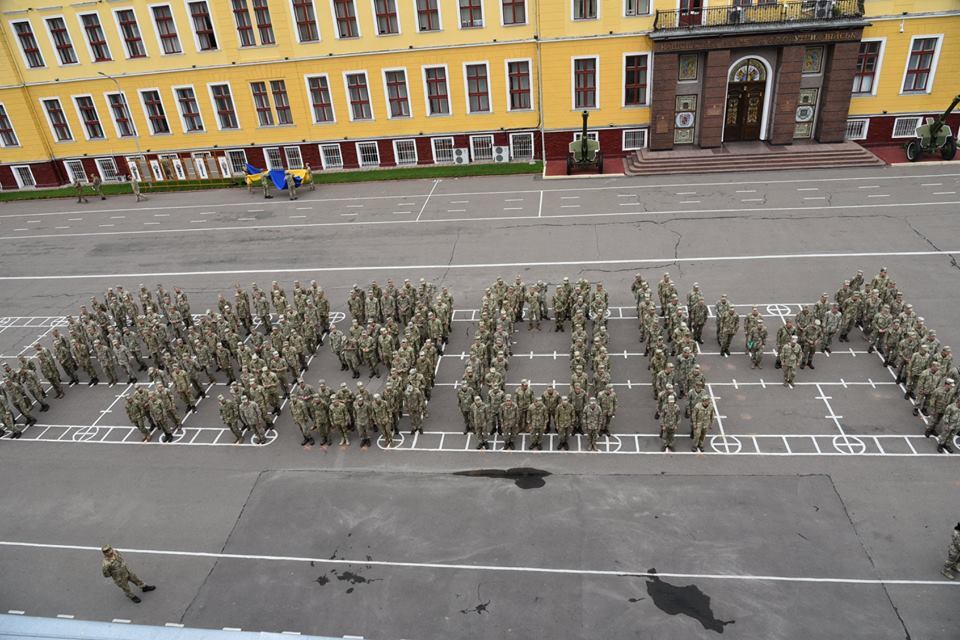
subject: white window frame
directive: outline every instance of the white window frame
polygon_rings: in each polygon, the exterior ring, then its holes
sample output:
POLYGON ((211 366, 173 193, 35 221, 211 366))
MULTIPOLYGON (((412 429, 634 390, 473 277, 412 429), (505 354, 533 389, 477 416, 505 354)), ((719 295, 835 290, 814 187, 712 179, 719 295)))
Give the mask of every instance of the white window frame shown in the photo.
POLYGON ((94 158, 95 165, 102 181, 105 183, 116 183, 121 182, 119 168, 114 157, 112 156, 107 156, 105 157, 100 157, 94 158), (109 178, 100 162, 109 162, 113 164, 113 169, 116 176, 115 178, 109 178))
POLYGON ((482 134, 480 135, 473 135, 469 136, 469 149, 471 162, 491 162, 493 159, 493 149, 495 145, 495 138, 493 134, 482 134), (476 140, 484 139, 485 138, 489 138, 490 142, 491 157, 488 159, 477 159, 475 152, 474 145, 476 140))
POLYGON ((219 115, 212 89, 213 86, 217 86, 226 85, 229 90, 234 113, 234 117, 237 123, 236 128, 228 128, 227 131, 238 131, 242 129, 237 104, 236 94, 234 94, 230 80, 225 80, 207 83, 208 94, 213 112, 214 120, 216 122, 218 131, 224 130, 221 124, 219 115))
POLYGON ((435 164, 454 164, 453 150, 455 148, 455 138, 452 136, 440 136, 431 138, 431 150, 433 162, 435 164), (436 142, 439 140, 450 140, 451 158, 449 161, 444 160, 442 161, 437 159, 437 151, 436 142))
POLYGON ((514 23, 506 24, 504 19, 503 0, 496 0, 499 7, 500 23, 501 27, 514 27, 525 26, 529 24, 529 6, 528 1, 524 0, 524 12, 525 20, 521 23, 514 23))
MULTIPOLYGON (((623 0, 623 17, 627 18, 644 17, 648 17, 653 15, 654 10, 654 6, 655 0, 646 0, 648 4, 648 11, 644 13, 627 14, 627 2, 630 0, 623 0)), ((638 3, 644 0, 633 0, 638 3)))
POLYGON ((283 155, 288 169, 292 169, 296 170, 304 168, 304 164, 301 150, 298 145, 291 145, 283 147, 283 155), (296 162, 292 162, 290 154, 291 150, 296 152, 296 162))
POLYGON ((915 129, 924 123, 924 117, 919 115, 915 116, 906 116, 896 117, 891 131, 891 139, 905 139, 909 138, 911 139, 916 137, 915 129), (915 125, 911 128, 910 133, 905 135, 897 135, 896 133, 899 122, 912 120, 916 121, 915 125))
POLYGON ((205 133, 209 130, 206 127, 202 112, 201 104, 194 85, 188 84, 186 85, 175 85, 170 87, 174 101, 176 105, 177 113, 181 123, 181 129, 184 134, 198 134, 205 133), (177 94, 177 89, 186 89, 187 87, 193 91, 194 99, 197 104, 198 113, 203 128, 199 131, 187 130, 181 104, 177 94))
POLYGON ((360 168, 369 167, 377 167, 381 166, 381 161, 378 144, 376 140, 367 140, 355 142, 355 147, 358 163, 360 168), (361 145, 369 145, 372 144, 376 150, 377 156, 376 164, 365 164, 362 157, 361 145))
POLYGON ((293 0, 287 0, 289 7, 291 22, 291 33, 295 36, 297 44, 304 44, 306 45, 317 44, 323 41, 321 23, 317 11, 317 3, 322 0, 312 0, 311 4, 313 16, 317 31, 317 40, 312 40, 304 41, 300 39, 299 27, 297 21, 296 11, 293 4, 293 0))
MULTIPOLYGON (((653 71, 653 51, 624 52, 621 59, 621 108, 630 109, 651 108, 653 71), (625 85, 626 75, 626 58, 629 56, 639 56, 642 55, 647 57, 647 77, 645 101, 642 105, 626 105, 626 89, 625 85)), ((599 97, 599 81, 598 83, 598 99, 599 97)))
MULTIPOLYGON (((72 66, 80 64, 78 51, 76 46, 73 42, 73 38, 69 31, 68 21, 64 15, 60 14, 43 16, 44 26, 48 36, 55 60, 60 67, 68 66, 72 66), (61 61, 57 45, 50 27, 49 20, 58 18, 62 20, 66 31, 69 42, 76 58, 76 62, 70 63, 64 63, 61 61)), ((14 31, 13 36, 17 37, 14 31)))
POLYGON ((649 144, 649 127, 638 127, 640 128, 624 129, 622 132, 621 149, 624 151, 631 151, 646 148, 649 144), (627 138, 627 133, 631 132, 643 132, 643 145, 639 146, 627 146, 626 140, 627 138))
POLYGON ((209 179, 209 171, 205 161, 206 157, 213 157, 210 152, 195 152, 190 155, 194 166, 194 171, 199 179, 209 179))
POLYGON ((26 164, 22 164, 20 165, 12 165, 11 170, 19 189, 36 189, 37 187, 36 180, 30 165, 26 164), (25 168, 29 173, 31 178, 32 184, 28 185, 24 184, 17 170, 25 168))
POLYGON ((402 139, 394 139, 392 142, 395 161, 398 166, 416 166, 419 162, 419 156, 417 148, 416 139, 414 138, 404 138, 402 139), (398 146, 399 143, 403 143, 405 142, 409 142, 413 144, 413 149, 414 157, 413 162, 400 162, 400 156, 398 146))
POLYGON ((326 125, 335 124, 337 121, 332 89, 332 84, 328 73, 320 73, 318 74, 308 74, 304 76, 305 90, 305 94, 311 117, 312 124, 317 125, 326 125), (326 78, 327 89, 330 95, 330 103, 331 113, 334 118, 330 121, 317 121, 312 100, 310 85, 311 78, 326 78))
POLYGON ((99 109, 96 106, 96 102, 93 94, 71 94, 70 99, 73 104, 83 136, 85 141, 98 141, 107 139, 107 130, 99 113, 99 109), (91 98, 103 136, 99 138, 90 138, 87 129, 86 124, 78 103, 78 98, 91 98))
POLYGON ((145 162, 145 158, 142 154, 138 156, 128 156, 124 157, 130 176, 137 179, 138 181, 142 182, 143 178, 137 161, 140 160, 145 162))
POLYGON ((454 115, 453 106, 453 101, 451 89, 451 79, 447 63, 440 64, 421 65, 421 74, 425 103, 425 110, 427 117, 448 117, 454 115), (430 99, 426 71, 434 68, 443 68, 445 72, 446 93, 448 106, 448 113, 431 113, 430 99))
POLYGON ((68 159, 63 161, 64 169, 71 180, 71 183, 77 181, 76 173, 70 167, 71 163, 79 163, 80 178, 79 182, 86 185, 89 181, 81 159, 68 159))
POLYGON ((509 134, 509 146, 511 159, 527 160, 531 161, 535 159, 535 141, 533 132, 526 132, 522 133, 513 133, 509 134), (530 157, 522 157, 516 158, 513 153, 514 149, 514 140, 521 137, 527 137, 530 141, 530 157))
POLYGON ((588 55, 572 56, 570 67, 571 109, 575 112, 579 112, 583 110, 592 111, 598 111, 601 107, 601 79, 600 58, 599 54, 588 55), (596 98, 594 107, 577 107, 576 102, 577 97, 576 84, 576 60, 594 59, 595 65, 595 96, 596 98))
POLYGON ((150 54, 147 45, 147 38, 145 38, 141 24, 140 16, 138 15, 134 6, 122 6, 113 8, 112 7, 111 12, 118 37, 125 60, 149 58, 150 54), (122 28, 119 21, 118 12, 126 10, 133 11, 137 23, 137 27, 140 33, 141 43, 144 49, 144 56, 140 58, 131 58, 130 54, 122 28))
POLYGON ((413 112, 411 95, 409 77, 406 67, 382 68, 381 73, 385 103, 385 109, 388 119, 407 120, 413 118, 413 112), (386 76, 387 72, 403 72, 407 95, 407 103, 409 114, 405 116, 393 116, 391 109, 391 101, 386 76))
POLYGON ((279 146, 275 146, 271 147, 267 147, 263 148, 263 152, 266 170, 268 171, 285 169, 283 162, 283 154, 279 146), (276 152, 279 159, 279 166, 275 166, 272 162, 270 156, 270 152, 276 152))
POLYGON ((420 29, 419 18, 419 14, 417 6, 417 0, 410 0, 413 4, 413 14, 416 33, 442 33, 444 30, 442 12, 442 0, 436 0, 437 6, 437 17, 439 25, 437 30, 424 31, 420 29))
POLYGON ((916 35, 912 36, 907 50, 903 73, 899 88, 898 95, 922 95, 932 93, 934 83, 940 55, 945 34, 938 34, 916 35), (937 42, 931 64, 928 81, 924 91, 904 91, 904 85, 909 66, 909 63, 915 41, 919 39, 927 39, 930 38, 935 38, 937 42))
POLYGON ((366 122, 372 122, 376 120, 375 111, 369 77, 369 73, 365 70, 351 70, 342 72, 342 78, 345 92, 345 96, 349 121, 366 122), (368 96, 368 100, 370 107, 370 118, 357 120, 355 119, 353 111, 349 85, 348 76, 356 74, 363 74, 365 79, 365 85, 367 89, 368 96))
POLYGON ((171 126, 169 112, 163 100, 162 91, 158 88, 152 87, 137 89, 137 93, 150 136, 164 136, 173 134, 173 127, 171 126), (148 91, 153 91, 157 93, 168 126, 169 132, 165 133, 154 133, 152 122, 144 98, 143 93, 148 91))
MULTIPOLYGON (((41 69, 46 68, 46 58, 43 52, 40 48, 40 43, 32 23, 29 19, 9 20, 9 26, 12 38, 16 40, 18 49, 20 50, 25 70, 29 71, 35 69, 41 69), (26 53, 20 40, 16 32, 15 25, 26 21, 30 26, 32 36, 37 45, 41 60, 41 65, 38 67, 31 67, 26 53)), ((94 59, 91 54, 91 61, 94 59)), ((17 165, 20 166, 28 166, 26 165, 17 165)))
MULTIPOLYGON (((357 35, 355 37, 343 38, 339 35, 339 28, 334 0, 329 0, 333 30, 334 36, 336 40, 342 39, 349 40, 357 40, 363 38, 362 34, 360 16, 357 7, 357 0, 352 0, 354 16, 356 24, 357 35)), ((398 12, 398 24, 399 22, 399 10, 398 12)))
POLYGON ((67 144, 76 142, 77 138, 73 135, 71 126, 67 117, 67 113, 63 106, 62 99, 58 96, 47 96, 38 98, 40 108, 44 115, 50 129, 53 142, 57 144, 67 144), (51 100, 55 100, 59 103, 60 109, 64 116, 70 137, 68 140, 58 140, 56 130, 54 126, 44 103, 51 100))
POLYGON ((173 56, 184 55, 184 46, 182 38, 180 35, 182 31, 176 21, 175 13, 172 4, 165 2, 149 4, 147 7, 150 20, 155 35, 159 53, 162 56, 173 56), (180 46, 180 51, 173 53, 166 53, 164 49, 163 42, 158 29, 153 9, 156 7, 165 7, 169 8, 176 33, 178 42, 180 46))
POLYGON ((505 86, 506 112, 528 112, 536 110, 536 93, 534 89, 534 70, 531 58, 512 58, 504 60, 504 78, 505 86), (523 109, 515 109, 511 107, 511 83, 510 78, 509 65, 515 62, 527 62, 528 74, 530 85, 529 89, 530 93, 530 107, 523 109))
MULTIPOLYGON (((214 15, 213 8, 214 3, 210 0, 184 0, 184 8, 194 42, 196 52, 203 54, 221 51, 222 49, 220 35, 216 27, 216 19, 214 15), (199 2, 201 1, 205 2, 207 6, 207 10, 217 47, 210 49, 201 49, 199 38, 197 34, 192 14, 189 6, 191 2, 199 2)), ((232 17, 232 5, 231 8, 231 19, 232 17)))
MULTIPOLYGON (((570 5, 570 20, 576 23, 585 22, 591 20, 601 20, 601 12, 603 0, 596 0, 596 15, 591 18, 576 18, 575 15, 576 2, 581 0, 571 0, 570 5)), ((703 5, 707 5, 705 1, 703 5)))
MULTIPOLYGON (((872 88, 869 93, 851 93, 851 98, 857 98, 868 97, 877 95, 877 90, 881 77, 882 65, 884 60, 886 43, 887 38, 885 37, 867 38, 861 39, 861 43, 868 42, 880 42, 878 54, 877 65, 874 74, 874 79, 872 88)), ((909 52, 908 54, 908 63, 909 61, 909 52)), ((901 91, 903 86, 901 82, 901 91)))
POLYGON ((245 173, 246 168, 246 164, 248 164, 246 153, 244 149, 229 149, 225 151, 225 156, 229 164, 230 171, 230 175, 237 173, 245 173), (243 168, 238 172, 234 166, 232 154, 237 154, 237 153, 241 154, 243 158, 243 168))
POLYGON ((4 103, 0 102, 0 108, 6 116, 10 124, 10 128, 16 141, 16 144, 10 145, 5 144, 1 138, 0 141, 0 148, 18 148, 22 146, 19 139, 19 136, 16 131, 13 120, 10 116, 10 112, 7 109, 4 103))
POLYGON ((495 110, 494 105, 492 87, 492 81, 490 71, 490 66, 488 61, 485 60, 481 61, 469 61, 462 64, 463 83, 465 103, 465 110, 468 115, 484 115, 493 114, 495 110), (469 82, 467 74, 467 67, 473 65, 481 65, 485 67, 487 88, 488 110, 484 111, 472 111, 470 107, 470 99, 469 82))
POLYGON ((233 175, 233 172, 230 163, 229 159, 224 155, 220 155, 216 157, 219 169, 221 176, 225 178, 233 175))
POLYGON ((130 139, 139 137, 139 130, 134 118, 130 102, 127 97, 125 91, 121 90, 105 91, 103 96, 118 139, 130 139), (118 95, 122 96, 128 113, 133 134, 126 136, 122 135, 111 104, 109 99, 111 95, 118 95))
POLYGON ((376 0, 369 0, 371 8, 372 22, 375 31, 375 35, 379 37, 392 37, 402 34, 402 22, 400 5, 402 4, 402 0, 393 0, 397 18, 397 32, 393 33, 380 33, 377 23, 376 0))
POLYGON ((339 143, 327 143, 318 145, 320 153, 321 165, 324 170, 328 170, 343 169, 344 166, 342 150, 339 143), (327 163, 327 159, 323 149, 326 148, 335 147, 340 160, 340 165, 332 166, 327 163))
POLYGON ((158 158, 149 160, 149 165, 155 181, 163 181, 164 177, 160 163, 158 158))
POLYGON ((463 30, 482 29, 487 25, 486 21, 487 13, 484 5, 484 1, 480 0, 481 15, 480 20, 480 26, 463 27, 460 6, 460 0, 455 0, 455 3, 457 15, 457 22, 458 30, 463 30))
MULTIPOLYGON (((178 153, 169 153, 167 154, 160 154, 158 157, 158 162, 165 159, 171 160, 174 172, 174 176, 176 180, 186 180, 187 176, 181 160, 178 153)), ((161 170, 161 176, 162 174, 162 168, 161 170)))
MULTIPOLYGON (((588 130, 587 134, 588 140, 591 140, 599 142, 599 136, 597 130, 588 130)), ((572 141, 575 142, 581 140, 581 131, 574 131, 572 141)))
POLYGON ((850 125, 853 122, 859 122, 863 123, 862 134, 856 137, 847 137, 845 134, 845 139, 853 141, 864 140, 867 138, 870 121, 870 118, 849 118, 847 121, 846 130, 849 131, 850 125))

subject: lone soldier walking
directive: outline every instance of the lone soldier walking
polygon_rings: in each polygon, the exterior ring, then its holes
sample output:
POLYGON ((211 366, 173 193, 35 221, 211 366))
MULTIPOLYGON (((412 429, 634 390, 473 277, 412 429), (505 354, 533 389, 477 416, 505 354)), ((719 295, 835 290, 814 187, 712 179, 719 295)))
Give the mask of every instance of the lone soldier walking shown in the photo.
POLYGON ((951 532, 951 540, 947 550, 948 558, 940 572, 949 580, 956 580, 956 571, 960 570, 960 521, 951 532))
POLYGON ((296 189, 297 190, 296 182, 295 178, 291 172, 287 171, 285 174, 285 184, 288 190, 289 200, 298 200, 296 189))
POLYGON ((99 195, 101 200, 106 200, 102 190, 102 181, 99 175, 95 174, 90 174, 90 182, 93 189, 95 195, 99 195))
POLYGON ((141 193, 140 180, 136 175, 132 174, 127 177, 131 185, 132 192, 136 198, 136 202, 138 202, 149 199, 141 193))
POLYGON ((272 199, 273 197, 270 192, 269 173, 261 175, 261 183, 263 194, 265 199, 272 199))
POLYGON ((784 381, 783 383, 785 387, 793 388, 793 383, 795 379, 795 373, 797 365, 800 361, 801 357, 801 348, 798 342, 798 337, 794 335, 789 342, 785 343, 781 349, 779 355, 784 375, 784 381))
POLYGON ((706 434, 712 425, 715 416, 715 412, 709 396, 704 395, 699 403, 694 406, 691 413, 691 421, 692 425, 694 442, 691 450, 703 452, 703 442, 706 434))
POLYGON ((140 603, 141 599, 131 591, 128 583, 132 583, 137 586, 145 593, 155 590, 155 586, 146 584, 135 574, 129 568, 121 555, 109 545, 103 545, 101 548, 104 558, 102 562, 102 576, 111 578, 118 587, 125 593, 127 597, 135 603, 140 603))
POLYGON ((74 181, 73 186, 74 190, 77 197, 77 203, 88 203, 87 199, 83 192, 83 182, 78 178, 74 181))

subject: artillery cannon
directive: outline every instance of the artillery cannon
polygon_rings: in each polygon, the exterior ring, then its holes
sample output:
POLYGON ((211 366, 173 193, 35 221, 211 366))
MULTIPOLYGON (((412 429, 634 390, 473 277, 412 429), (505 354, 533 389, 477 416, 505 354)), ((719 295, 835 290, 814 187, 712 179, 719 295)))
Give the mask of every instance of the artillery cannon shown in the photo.
POLYGON ((911 162, 915 162, 925 153, 930 154, 939 153, 943 159, 949 161, 955 157, 957 150, 957 142, 950 127, 946 122, 947 118, 960 102, 960 95, 957 95, 944 113, 936 119, 928 116, 926 123, 916 128, 916 138, 908 142, 905 146, 906 157, 911 162))
POLYGON ((574 169, 586 169, 595 168, 598 173, 603 173, 603 158, 598 140, 589 140, 587 126, 589 114, 585 109, 582 113, 582 128, 580 140, 575 140, 569 144, 566 171, 569 176, 574 169))

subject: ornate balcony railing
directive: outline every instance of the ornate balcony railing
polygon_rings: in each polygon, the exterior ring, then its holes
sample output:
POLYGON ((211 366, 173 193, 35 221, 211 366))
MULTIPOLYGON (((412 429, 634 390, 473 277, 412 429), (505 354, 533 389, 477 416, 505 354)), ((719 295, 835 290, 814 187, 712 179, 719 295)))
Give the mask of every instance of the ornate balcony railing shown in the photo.
POLYGON ((756 0, 756 4, 719 6, 673 10, 657 10, 654 26, 654 31, 662 31, 711 27, 736 27, 740 25, 787 24, 828 22, 833 20, 862 18, 863 14, 863 0, 801 0, 777 2, 766 2, 762 0, 756 0))

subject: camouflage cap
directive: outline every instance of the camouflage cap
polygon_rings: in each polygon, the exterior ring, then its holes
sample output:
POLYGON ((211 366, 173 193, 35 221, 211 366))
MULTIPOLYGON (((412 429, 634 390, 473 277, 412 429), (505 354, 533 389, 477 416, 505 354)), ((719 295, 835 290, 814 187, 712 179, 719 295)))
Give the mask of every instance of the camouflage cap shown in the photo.
POLYGON ((101 546, 101 552, 105 555, 112 553, 114 551, 112 546, 108 544, 105 544, 101 546))

